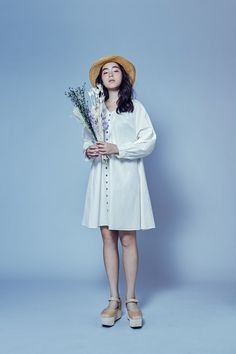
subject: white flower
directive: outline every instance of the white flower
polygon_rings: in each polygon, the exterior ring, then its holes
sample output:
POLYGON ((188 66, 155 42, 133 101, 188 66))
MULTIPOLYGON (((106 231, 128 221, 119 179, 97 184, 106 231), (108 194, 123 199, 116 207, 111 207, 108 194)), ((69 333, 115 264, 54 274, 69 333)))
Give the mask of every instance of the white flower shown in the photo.
POLYGON ((73 114, 80 119, 83 119, 83 117, 79 109, 77 109, 79 108, 75 106, 73 109, 73 114))

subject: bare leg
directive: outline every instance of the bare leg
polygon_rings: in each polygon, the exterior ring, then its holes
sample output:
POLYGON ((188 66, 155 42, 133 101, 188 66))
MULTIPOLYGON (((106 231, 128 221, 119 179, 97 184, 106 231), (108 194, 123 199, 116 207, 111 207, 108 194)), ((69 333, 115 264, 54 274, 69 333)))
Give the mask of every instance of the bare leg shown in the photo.
MULTIPOLYGON (((137 275, 139 260, 138 250, 136 238, 136 230, 132 231, 119 231, 119 236, 122 244, 123 254, 123 265, 125 274, 126 282, 126 299, 132 298, 136 298, 135 291, 136 277, 137 275)), ((128 303, 127 306, 129 310, 134 310, 138 309, 137 303, 128 303)))
MULTIPOLYGON (((109 230, 107 226, 102 226, 100 227, 103 240, 103 253, 104 263, 109 283, 110 291, 110 296, 119 297, 118 282, 119 284, 119 264, 118 241, 118 231, 113 230, 109 230)), ((109 302, 109 307, 113 308, 117 308, 117 302, 113 300, 109 302)))

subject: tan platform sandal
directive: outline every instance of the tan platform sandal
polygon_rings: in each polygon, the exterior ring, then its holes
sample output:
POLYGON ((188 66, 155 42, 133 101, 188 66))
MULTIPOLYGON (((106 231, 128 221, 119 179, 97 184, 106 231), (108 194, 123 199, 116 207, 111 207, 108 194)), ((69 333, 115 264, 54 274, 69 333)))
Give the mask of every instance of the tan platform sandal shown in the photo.
POLYGON ((134 298, 131 298, 127 300, 126 299, 127 317, 129 321, 130 327, 134 328, 141 327, 142 327, 143 321, 143 316, 142 311, 138 309, 139 310, 128 310, 127 305, 127 303, 132 302, 138 303, 139 302, 138 300, 134 298))
POLYGON ((101 313, 101 322, 103 326, 113 326, 117 320, 121 318, 121 299, 116 297, 113 297, 113 296, 108 299, 109 301, 112 300, 117 301, 118 305, 116 309, 108 308, 108 307, 104 309, 101 313))

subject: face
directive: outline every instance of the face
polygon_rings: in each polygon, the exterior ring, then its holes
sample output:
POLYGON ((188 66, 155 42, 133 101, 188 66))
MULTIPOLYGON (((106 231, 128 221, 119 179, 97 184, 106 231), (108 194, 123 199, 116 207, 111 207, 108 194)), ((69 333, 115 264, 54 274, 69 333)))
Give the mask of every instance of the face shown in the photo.
POLYGON ((102 73, 101 75, 104 86, 109 90, 113 90, 118 89, 122 81, 122 72, 120 68, 117 63, 113 62, 109 62, 109 63, 104 64, 102 68, 102 73))

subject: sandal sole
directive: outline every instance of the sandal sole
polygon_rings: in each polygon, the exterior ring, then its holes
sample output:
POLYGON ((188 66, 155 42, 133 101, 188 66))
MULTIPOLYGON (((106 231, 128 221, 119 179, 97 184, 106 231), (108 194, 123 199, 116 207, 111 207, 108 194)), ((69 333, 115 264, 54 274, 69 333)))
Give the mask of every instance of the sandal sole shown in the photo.
POLYGON ((132 319, 128 317, 126 318, 130 321, 129 322, 130 327, 135 328, 137 328, 142 327, 143 323, 142 322, 142 318, 132 319))
POLYGON ((121 317, 121 310, 118 310, 117 313, 117 315, 112 317, 101 317, 101 324, 104 326, 113 326, 117 320, 119 320, 121 317))

